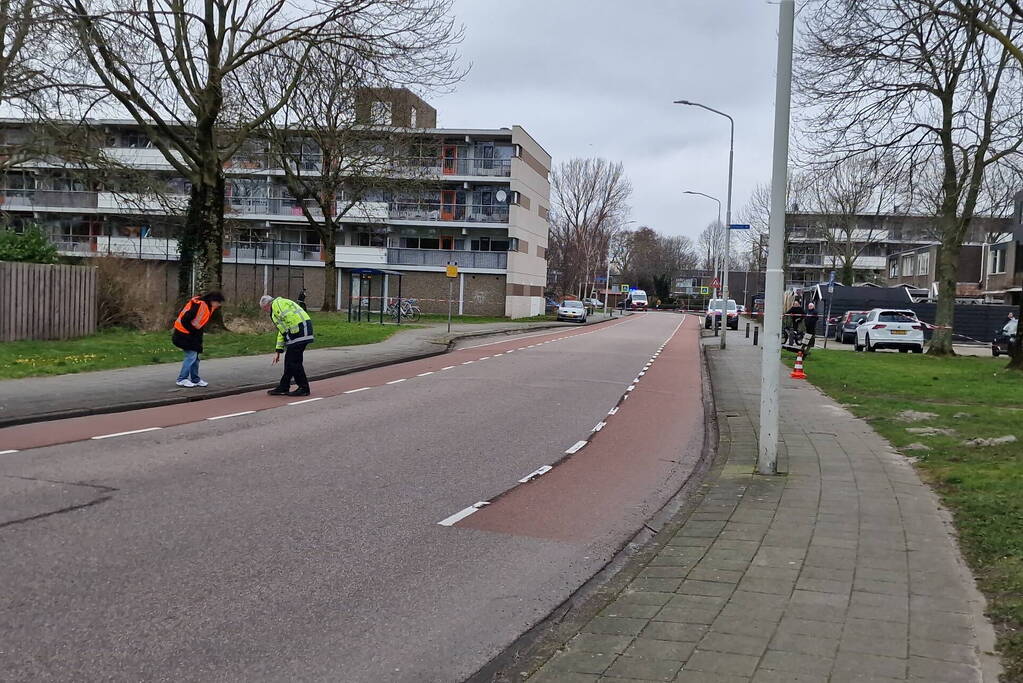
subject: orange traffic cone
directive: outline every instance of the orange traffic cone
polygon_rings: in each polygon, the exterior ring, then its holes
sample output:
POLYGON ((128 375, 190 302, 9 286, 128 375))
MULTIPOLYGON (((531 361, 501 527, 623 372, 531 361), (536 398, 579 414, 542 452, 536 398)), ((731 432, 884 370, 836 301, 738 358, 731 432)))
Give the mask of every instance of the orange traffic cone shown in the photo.
POLYGON ((803 370, 803 355, 802 351, 798 351, 795 363, 794 368, 790 376, 793 379, 806 379, 806 375, 803 370))

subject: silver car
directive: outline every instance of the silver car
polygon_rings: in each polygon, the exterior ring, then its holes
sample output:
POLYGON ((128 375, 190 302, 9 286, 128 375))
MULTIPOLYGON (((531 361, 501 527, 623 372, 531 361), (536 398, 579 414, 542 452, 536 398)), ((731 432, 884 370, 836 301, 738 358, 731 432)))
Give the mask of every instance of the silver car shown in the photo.
POLYGON ((586 322, 587 316, 586 309, 583 302, 575 300, 567 300, 560 303, 556 314, 559 321, 564 320, 569 321, 586 322))

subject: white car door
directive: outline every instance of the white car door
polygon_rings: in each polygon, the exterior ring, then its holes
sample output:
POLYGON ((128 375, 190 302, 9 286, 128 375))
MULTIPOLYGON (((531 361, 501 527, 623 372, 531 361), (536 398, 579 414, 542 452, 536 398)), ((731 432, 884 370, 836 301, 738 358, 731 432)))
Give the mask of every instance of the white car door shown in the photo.
POLYGON ((857 326, 856 331, 856 343, 861 346, 864 346, 868 328, 869 325, 876 313, 875 311, 870 311, 865 317, 865 322, 857 326))

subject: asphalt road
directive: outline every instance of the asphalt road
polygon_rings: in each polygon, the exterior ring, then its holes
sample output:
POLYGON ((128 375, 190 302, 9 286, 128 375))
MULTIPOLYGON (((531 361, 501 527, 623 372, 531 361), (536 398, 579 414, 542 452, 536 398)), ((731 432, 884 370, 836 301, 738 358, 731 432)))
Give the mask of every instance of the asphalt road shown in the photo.
POLYGON ((0 460, 0 680, 258 681, 458 681, 467 677, 548 613, 607 562, 628 538, 677 490, 698 460, 704 434, 697 319, 653 312, 593 327, 505 339, 437 357, 318 382, 311 402, 250 395, 0 430, 0 460), (556 467, 523 485, 518 480, 549 464, 556 467))

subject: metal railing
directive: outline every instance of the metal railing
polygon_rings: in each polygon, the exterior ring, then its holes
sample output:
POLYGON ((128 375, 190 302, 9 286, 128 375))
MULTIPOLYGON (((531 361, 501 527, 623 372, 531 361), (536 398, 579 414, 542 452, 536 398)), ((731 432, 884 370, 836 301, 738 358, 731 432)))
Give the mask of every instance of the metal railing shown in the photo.
POLYGON ((474 157, 441 158, 432 157, 412 157, 401 160, 395 164, 396 169, 431 175, 479 176, 486 177, 511 177, 511 159, 474 157))
POLYGON ((22 190, 0 189, 0 207, 29 208, 97 208, 98 193, 87 191, 35 190, 22 190))
POLYGON ((387 248, 387 265, 422 266, 445 266, 449 263, 455 262, 460 268, 501 269, 507 269, 507 252, 498 252, 394 248, 387 248))
POLYGON ((456 221, 462 222, 507 223, 509 219, 509 210, 507 205, 475 205, 431 203, 412 203, 390 202, 389 207, 389 218, 397 220, 456 221))

